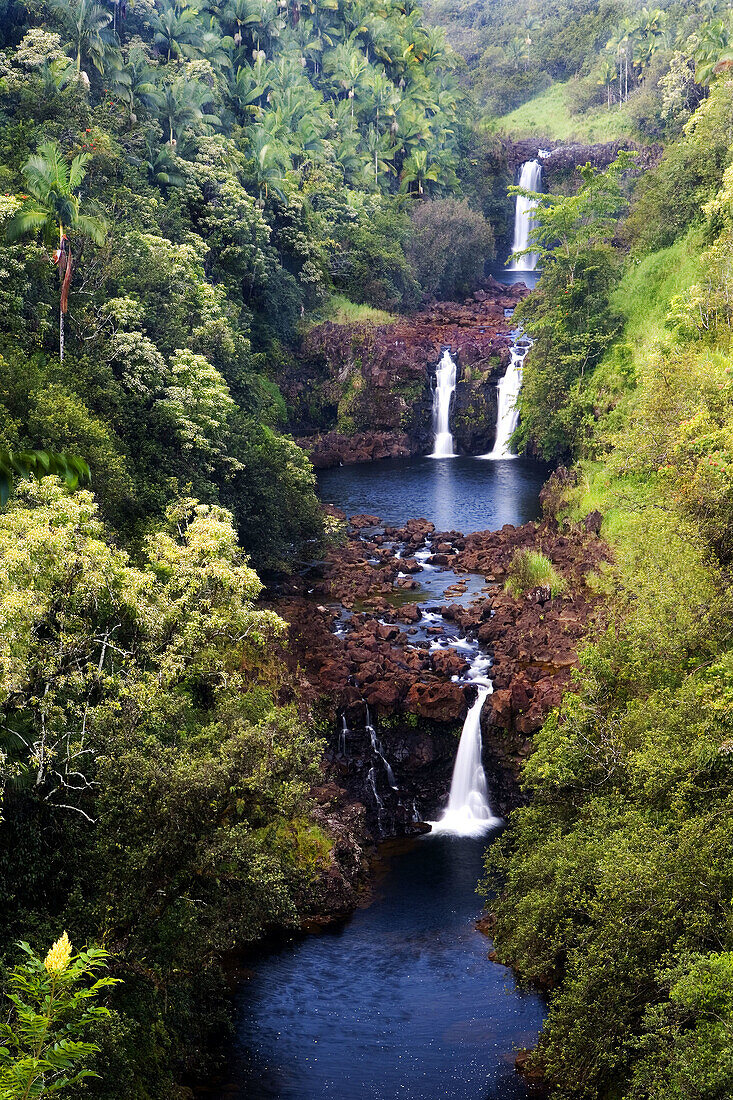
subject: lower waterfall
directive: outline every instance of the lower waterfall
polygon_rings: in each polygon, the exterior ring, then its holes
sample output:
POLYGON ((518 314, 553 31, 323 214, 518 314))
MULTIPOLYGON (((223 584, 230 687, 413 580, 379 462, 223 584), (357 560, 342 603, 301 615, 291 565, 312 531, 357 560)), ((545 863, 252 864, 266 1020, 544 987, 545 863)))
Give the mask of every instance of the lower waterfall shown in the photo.
POLYGON ((429 457, 437 458, 442 457, 455 457, 453 438, 450 428, 450 410, 451 402, 456 385, 457 375, 457 366, 446 348, 436 371, 436 383, 433 404, 434 449, 429 457))
POLYGON ((474 661, 468 679, 478 686, 478 694, 465 719, 453 770, 448 804, 440 820, 431 823, 433 833, 448 833, 459 836, 480 836, 502 821, 493 814, 488 798, 488 789, 482 759, 481 714, 485 700, 493 690, 492 682, 485 676, 490 660, 482 656, 474 661))

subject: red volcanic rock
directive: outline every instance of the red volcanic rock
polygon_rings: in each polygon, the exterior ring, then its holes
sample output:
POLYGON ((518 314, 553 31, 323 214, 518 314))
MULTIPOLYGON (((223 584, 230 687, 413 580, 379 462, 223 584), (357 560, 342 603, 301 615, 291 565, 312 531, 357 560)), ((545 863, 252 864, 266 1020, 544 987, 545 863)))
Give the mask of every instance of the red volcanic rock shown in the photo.
POLYGON ((395 617, 402 622, 407 623, 414 623, 419 621, 421 617, 421 613, 418 607, 414 604, 405 604, 395 612, 395 617))
POLYGON ((512 699, 510 690, 494 690, 489 700, 491 707, 491 723, 504 728, 508 728, 511 720, 512 712, 512 699))
POLYGON ((441 682, 427 683, 416 683, 412 685, 405 701, 407 709, 425 718, 443 722, 462 721, 467 713, 467 706, 464 688, 458 684, 441 682))
POLYGON ((390 713, 395 710, 406 692, 406 684, 404 679, 380 679, 364 689, 364 698, 370 707, 384 713, 390 713))
POLYGON ((361 432, 350 436, 335 431, 319 434, 298 437, 296 441, 309 456, 314 466, 319 469, 323 469, 338 465, 346 465, 389 458, 409 457, 419 451, 415 443, 402 431, 377 430, 372 432, 361 432))
POLYGON ((378 623, 376 629, 376 634, 378 638, 384 641, 391 641, 395 640, 399 637, 400 633, 399 629, 396 625, 384 623, 378 623))
POLYGON ((403 559, 398 562, 402 572, 409 573, 417 573, 422 571, 423 569, 422 565, 414 559, 403 559))
POLYGON ((444 676, 450 677, 454 675, 464 675, 469 668, 469 664, 466 660, 453 650, 434 650, 431 655, 431 659, 433 668, 436 672, 444 676))
POLYGON ((379 517, 366 514, 360 514, 350 517, 349 523, 353 529, 360 530, 369 527, 378 527, 381 523, 379 517))

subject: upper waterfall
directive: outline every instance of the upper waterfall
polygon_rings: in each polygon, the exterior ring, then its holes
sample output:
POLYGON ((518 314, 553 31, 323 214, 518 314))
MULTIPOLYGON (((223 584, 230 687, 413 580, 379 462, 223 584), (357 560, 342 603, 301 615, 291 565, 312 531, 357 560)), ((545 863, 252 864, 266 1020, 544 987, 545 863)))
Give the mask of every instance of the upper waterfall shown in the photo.
POLYGON ((436 371, 436 381, 433 402, 434 449, 430 456, 434 458, 443 457, 455 457, 453 438, 450 428, 450 409, 452 397, 456 387, 457 373, 456 364, 446 348, 436 371))
MULTIPOLYGON (((533 213, 537 205, 536 201, 517 194, 515 208, 515 218, 512 254, 523 251, 530 244, 530 234, 535 223, 533 213)), ((525 163, 521 166, 519 186, 527 190, 539 192, 541 188, 542 166, 539 158, 525 163)), ((535 271, 539 256, 533 252, 525 255, 507 265, 507 271, 535 271)))

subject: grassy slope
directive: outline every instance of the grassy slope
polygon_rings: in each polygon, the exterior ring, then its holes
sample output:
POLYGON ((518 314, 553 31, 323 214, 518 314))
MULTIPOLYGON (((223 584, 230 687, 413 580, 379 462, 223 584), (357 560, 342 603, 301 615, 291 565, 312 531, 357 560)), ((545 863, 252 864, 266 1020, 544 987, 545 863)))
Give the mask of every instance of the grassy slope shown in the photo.
MULTIPOLYGON (((622 343, 627 352, 631 368, 623 377, 617 369, 618 351, 613 351, 598 367, 593 380, 594 389, 616 390, 618 404, 610 419, 613 430, 623 433, 640 391, 628 379, 642 378, 644 365, 665 340, 665 317, 673 299, 684 292, 696 279, 702 245, 697 231, 692 231, 669 247, 630 264, 613 298, 613 305, 626 319, 622 343)), ((581 482, 567 509, 569 517, 578 521, 596 508, 604 515, 602 535, 622 553, 627 542, 637 538, 637 527, 629 518, 665 491, 654 477, 618 473, 611 461, 583 461, 581 482)))
POLYGON ((494 121, 496 130, 516 138, 525 137, 537 137, 560 141, 605 142, 635 135, 635 130, 623 109, 614 108, 609 111, 604 108, 597 108, 580 115, 574 115, 569 104, 568 85, 558 83, 508 114, 494 121))

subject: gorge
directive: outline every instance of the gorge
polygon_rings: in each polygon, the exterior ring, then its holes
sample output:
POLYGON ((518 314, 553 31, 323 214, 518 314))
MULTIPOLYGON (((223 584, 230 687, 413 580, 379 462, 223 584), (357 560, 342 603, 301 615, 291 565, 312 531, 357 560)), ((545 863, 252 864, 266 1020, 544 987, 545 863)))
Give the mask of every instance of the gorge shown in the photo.
POLYGON ((648 6, 631 0, 40 0, 0 3, 0 717, 0 1100, 716 1100, 733 1098, 733 3, 699 0, 648 6))
MULTIPOLYGON (((373 837, 382 843, 371 862, 372 886, 353 916, 353 888, 333 869, 337 922, 319 934, 287 942, 255 967, 239 993, 237 1035, 226 1096, 254 1099, 315 1100, 319 1097, 445 1096, 457 1100, 520 1100, 532 1091, 512 1069, 516 1048, 533 1046, 543 1010, 541 997, 516 990, 508 972, 486 962, 487 942, 475 924, 479 909, 473 896, 485 848, 502 830, 502 814, 521 800, 516 777, 531 734, 560 695, 576 659, 573 646, 584 630, 594 602, 584 580, 606 553, 593 527, 564 531, 550 520, 538 521, 545 467, 513 456, 508 445, 518 417, 516 402, 530 339, 516 331, 500 335, 504 372, 497 381, 491 451, 472 457, 456 455, 452 430, 456 388, 464 362, 455 343, 443 346, 432 383, 432 448, 424 458, 401 457, 328 466, 320 474, 320 494, 338 516, 350 515, 347 541, 295 582, 275 605, 290 624, 291 660, 302 668, 316 697, 327 698, 331 727, 323 785, 317 793, 326 819, 350 823, 347 844, 362 852, 373 837), (570 602, 541 593, 534 602, 515 601, 502 587, 516 550, 542 544, 570 583, 570 602)), ((468 346, 486 335, 467 330, 468 346)), ((514 305, 501 305, 506 322, 514 305)))

